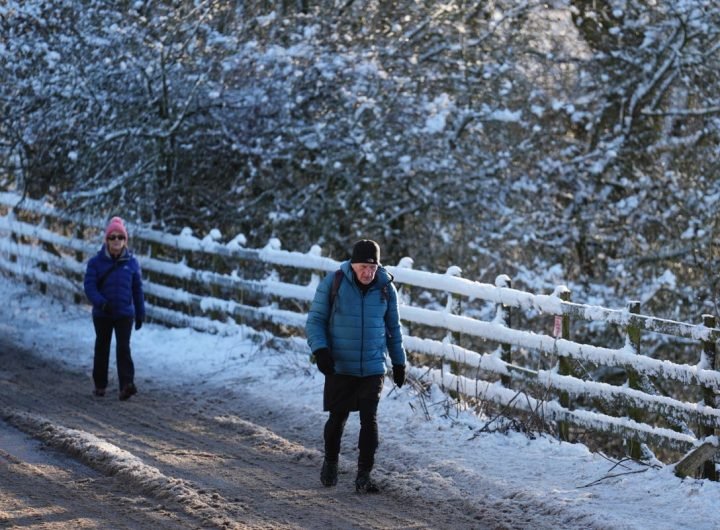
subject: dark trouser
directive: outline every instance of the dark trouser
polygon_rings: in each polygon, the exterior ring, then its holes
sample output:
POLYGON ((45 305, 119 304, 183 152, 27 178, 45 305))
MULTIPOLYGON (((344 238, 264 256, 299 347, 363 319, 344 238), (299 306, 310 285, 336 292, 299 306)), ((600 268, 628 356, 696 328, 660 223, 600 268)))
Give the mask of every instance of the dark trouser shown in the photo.
MULTIPOLYGON (((361 424, 358 443, 359 452, 358 463, 358 470, 365 471, 371 471, 373 467, 375 454, 379 439, 378 434, 377 411, 379 400, 358 399, 358 408, 361 424)), ((325 458, 330 461, 337 462, 339 455, 343 431, 350 411, 331 411, 324 428, 325 458)))
POLYGON ((116 346, 116 361, 120 390, 134 381, 134 366, 131 355, 130 346, 130 339, 133 322, 132 318, 125 318, 115 319, 104 317, 92 317, 96 335, 94 354, 93 377, 96 388, 105 389, 108 384, 108 370, 110 349, 113 330, 115 334, 116 346))

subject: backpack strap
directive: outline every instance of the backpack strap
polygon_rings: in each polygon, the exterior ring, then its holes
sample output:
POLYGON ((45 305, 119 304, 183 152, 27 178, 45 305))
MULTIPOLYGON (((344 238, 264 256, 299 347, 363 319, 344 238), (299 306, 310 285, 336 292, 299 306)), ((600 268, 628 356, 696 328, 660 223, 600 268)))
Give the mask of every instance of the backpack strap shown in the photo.
POLYGON ((96 285, 97 285, 97 289, 100 290, 104 284, 108 277, 119 265, 119 260, 118 260, 98 279, 96 285))
POLYGON ((343 272, 341 269, 335 270, 335 273, 329 298, 330 302, 330 309, 332 310, 334 303, 336 297, 338 293, 340 284, 342 280, 343 272))

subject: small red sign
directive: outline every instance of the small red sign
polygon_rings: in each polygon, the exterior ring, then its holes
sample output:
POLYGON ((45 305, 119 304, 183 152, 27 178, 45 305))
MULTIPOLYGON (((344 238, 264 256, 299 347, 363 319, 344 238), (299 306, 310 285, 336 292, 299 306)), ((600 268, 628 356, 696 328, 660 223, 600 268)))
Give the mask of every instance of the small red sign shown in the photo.
POLYGON ((553 332, 555 337, 561 337, 562 333, 562 316, 555 316, 554 323, 554 327, 553 332))

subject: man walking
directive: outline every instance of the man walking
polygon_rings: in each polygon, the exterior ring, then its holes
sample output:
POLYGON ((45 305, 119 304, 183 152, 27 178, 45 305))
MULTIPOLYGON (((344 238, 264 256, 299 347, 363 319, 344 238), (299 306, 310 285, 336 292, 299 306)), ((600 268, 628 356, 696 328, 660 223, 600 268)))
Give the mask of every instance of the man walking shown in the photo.
POLYGON ((309 312, 306 327, 307 340, 316 360, 318 368, 325 376, 323 407, 330 414, 324 428, 325 456, 321 472, 321 482, 326 486, 337 485, 338 463, 343 431, 350 412, 358 411, 360 416, 359 453, 355 485, 358 492, 379 492, 378 486, 370 477, 378 444, 377 411, 386 371, 386 352, 390 356, 395 384, 400 388, 405 381, 406 354, 403 348, 396 289, 392 283, 392 276, 380 263, 380 248, 375 241, 364 239, 355 243, 350 260, 342 263, 338 271, 329 273, 319 284, 309 312))

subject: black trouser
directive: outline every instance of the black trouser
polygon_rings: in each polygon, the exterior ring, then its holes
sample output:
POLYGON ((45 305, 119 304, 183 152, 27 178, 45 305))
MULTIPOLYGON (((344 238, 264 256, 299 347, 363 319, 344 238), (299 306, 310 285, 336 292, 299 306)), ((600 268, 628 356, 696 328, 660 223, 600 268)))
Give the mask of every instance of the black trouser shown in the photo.
POLYGON ((93 320, 96 336, 94 352, 93 378, 96 388, 105 389, 108 384, 108 370, 110 349, 113 330, 115 334, 116 346, 116 360, 119 384, 120 390, 134 381, 134 366, 131 355, 130 346, 130 339, 133 322, 133 318, 129 317, 116 319, 94 316, 93 320))
MULTIPOLYGON (((358 470, 369 471, 373 468, 375 454, 379 439, 378 433, 377 412, 379 400, 358 399, 358 408, 361 424, 358 443, 359 452, 358 463, 358 470)), ((338 461, 343 431, 350 412, 346 411, 331 411, 324 428, 325 458, 331 461, 338 461)))

